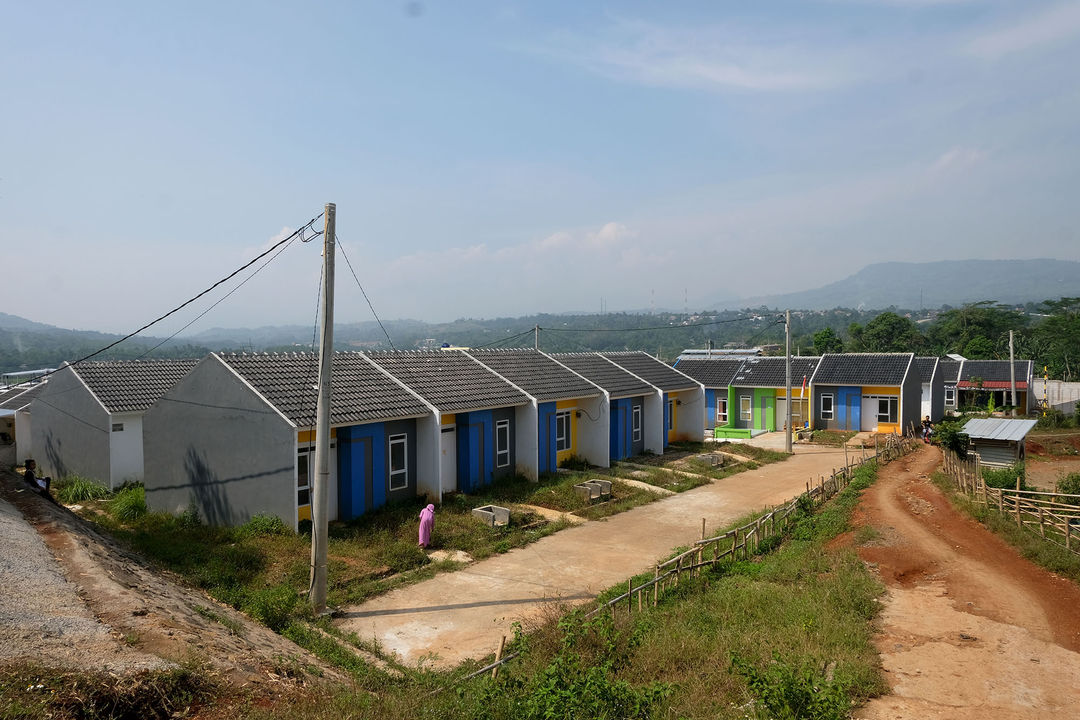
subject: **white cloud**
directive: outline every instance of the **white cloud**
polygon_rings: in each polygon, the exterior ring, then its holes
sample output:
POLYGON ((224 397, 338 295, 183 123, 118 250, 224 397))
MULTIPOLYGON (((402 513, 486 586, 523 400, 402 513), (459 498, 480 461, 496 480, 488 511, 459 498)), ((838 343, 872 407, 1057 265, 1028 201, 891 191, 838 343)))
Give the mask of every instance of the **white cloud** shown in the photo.
POLYGON ((827 54, 822 49, 781 37, 769 39, 765 31, 721 25, 692 28, 671 28, 640 21, 618 21, 591 37, 565 35, 543 47, 540 52, 583 66, 593 72, 625 82, 662 87, 778 92, 819 90, 844 84, 852 79, 844 63, 826 60, 827 54), (763 38, 756 43, 748 38, 763 38))
POLYGON ((939 156, 932 166, 932 171, 936 173, 942 173, 962 171, 980 163, 986 159, 987 152, 977 148, 961 146, 955 146, 939 156))
POLYGON ((1072 38, 1080 34, 1080 3, 1071 1, 1058 4, 1024 19, 985 33, 970 41, 965 48, 970 54, 986 59, 996 59, 1006 55, 1056 43, 1072 38))

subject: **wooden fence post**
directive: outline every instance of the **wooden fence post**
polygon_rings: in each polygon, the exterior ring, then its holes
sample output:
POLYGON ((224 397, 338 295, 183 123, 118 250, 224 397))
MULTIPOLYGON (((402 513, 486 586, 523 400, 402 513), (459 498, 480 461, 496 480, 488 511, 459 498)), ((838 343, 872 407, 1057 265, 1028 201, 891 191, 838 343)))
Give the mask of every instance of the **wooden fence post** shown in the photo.
POLYGON ((657 564, 655 569, 654 580, 653 607, 657 607, 659 595, 660 589, 660 582, 659 577, 660 573, 659 568, 659 564, 657 564))
POLYGON ((1039 522, 1040 534, 1042 538, 1045 538, 1044 510, 1042 506, 1039 506, 1039 522))
MULTIPOLYGON (((506 637, 507 636, 503 635, 498 646, 495 658, 496 664, 501 658, 505 647, 506 637)), ((491 680, 495 680, 497 677, 500 665, 497 664, 492 670, 491 680)))
POLYGON ((701 540, 704 540, 706 536, 706 519, 702 517, 701 522, 701 540))
POLYGON ((1065 547, 1067 550, 1071 550, 1071 517, 1065 516, 1065 547))
POLYGON ((1018 527, 1022 527, 1022 523, 1020 513, 1020 499, 1019 495, 1014 495, 1015 507, 1015 516, 1016 522, 1018 527))

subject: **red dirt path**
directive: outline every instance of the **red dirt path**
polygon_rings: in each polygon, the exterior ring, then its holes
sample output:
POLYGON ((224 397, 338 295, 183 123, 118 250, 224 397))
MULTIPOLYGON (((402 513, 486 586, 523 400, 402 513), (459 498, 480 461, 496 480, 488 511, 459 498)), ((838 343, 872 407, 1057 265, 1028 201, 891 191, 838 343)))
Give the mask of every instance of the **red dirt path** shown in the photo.
POLYGON ((1036 718, 1056 711, 1058 717, 1080 717, 1080 587, 1026 561, 1010 546, 971 519, 958 513, 928 478, 942 460, 936 448, 924 447, 907 457, 883 467, 874 486, 867 491, 856 515, 856 525, 872 526, 881 536, 859 549, 860 557, 875 567, 888 588, 877 641, 892 692, 856 712, 857 718, 1036 718))

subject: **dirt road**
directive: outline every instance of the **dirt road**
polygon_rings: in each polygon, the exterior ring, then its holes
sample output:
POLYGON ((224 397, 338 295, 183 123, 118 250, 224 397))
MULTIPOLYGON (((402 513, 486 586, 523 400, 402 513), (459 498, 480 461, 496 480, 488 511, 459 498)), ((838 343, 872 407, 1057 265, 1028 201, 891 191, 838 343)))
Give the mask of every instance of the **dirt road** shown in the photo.
POLYGON ((859 548, 860 555, 875 566, 888 587, 878 644, 892 693, 861 708, 855 717, 867 720, 904 718, 997 719, 1080 717, 1080 587, 1029 563, 1007 544, 970 519, 956 512, 928 477, 941 461, 936 448, 920 448, 915 454, 885 466, 857 512, 856 523, 876 529, 878 537, 859 548))
POLYGON ((494 651, 501 635, 512 635, 512 622, 530 617, 552 601, 581 602, 649 567, 676 547, 700 538, 702 517, 710 531, 726 526, 748 512, 786 501, 803 491, 806 482, 844 464, 843 450, 816 446, 799 446, 794 457, 684 492, 606 519, 562 531, 525 547, 474 564, 466 568, 397 590, 363 604, 345 608, 337 623, 345 632, 355 632, 363 639, 373 639, 385 650, 395 652, 408 664, 427 661, 438 667, 448 667, 470 658, 481 658, 494 651))

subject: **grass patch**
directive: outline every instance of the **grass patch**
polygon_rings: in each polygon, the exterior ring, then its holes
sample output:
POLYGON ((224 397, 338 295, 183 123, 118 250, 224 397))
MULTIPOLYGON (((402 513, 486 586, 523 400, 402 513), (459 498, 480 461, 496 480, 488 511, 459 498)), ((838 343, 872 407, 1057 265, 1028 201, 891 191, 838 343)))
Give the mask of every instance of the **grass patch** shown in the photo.
POLYGON ((7 667, 0 671, 0 718, 99 718, 164 720, 168 718, 187 716, 219 695, 221 689, 208 668, 190 663, 170 670, 158 671, 143 671, 130 675, 119 676, 107 673, 63 671, 30 665, 7 667))
POLYGON ((194 609, 199 615, 208 620, 222 625, 228 629, 231 634, 241 637, 245 635, 243 624, 235 620, 215 611, 208 607, 195 605, 194 609))
POLYGON ((70 475, 59 480, 52 486, 51 490, 57 500, 63 504, 68 505, 102 499, 110 495, 110 491, 102 485, 82 476, 70 475))
POLYGON ((854 431, 820 430, 813 430, 810 441, 811 443, 835 447, 841 447, 858 433, 854 431))
POLYGON ((983 505, 957 490, 952 480, 945 473, 935 472, 932 476, 932 480, 946 495, 954 507, 976 520, 1016 548, 1027 559, 1053 572, 1080 583, 1080 557, 1063 547, 1042 538, 1034 532, 1017 527, 1014 518, 1006 513, 999 512, 996 507, 983 505))
POLYGON ((790 456, 789 453, 761 448, 748 444, 727 442, 723 442, 714 445, 715 449, 750 458, 762 465, 768 464, 786 459, 790 456))

